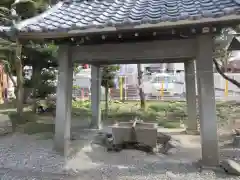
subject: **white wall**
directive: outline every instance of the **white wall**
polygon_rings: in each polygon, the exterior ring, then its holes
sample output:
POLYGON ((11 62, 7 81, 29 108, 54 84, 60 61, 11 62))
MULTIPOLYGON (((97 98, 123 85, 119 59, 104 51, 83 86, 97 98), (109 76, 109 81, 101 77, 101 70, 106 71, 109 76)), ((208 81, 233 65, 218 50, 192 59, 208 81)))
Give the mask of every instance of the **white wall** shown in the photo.
POLYGON ((175 71, 178 70, 184 71, 184 63, 173 63, 174 65, 174 69, 175 71))
MULTIPOLYGON (((81 88, 86 88, 90 87, 91 80, 90 82, 91 74, 91 73, 88 69, 88 71, 79 73, 80 74, 76 75, 75 80, 73 83, 73 84, 78 86, 81 88)), ((127 85, 136 85, 138 84, 137 79, 137 74, 136 69, 137 71, 136 65, 127 65, 128 70, 126 71, 125 76, 127 76, 127 85)), ((214 78, 215 88, 224 91, 226 83, 226 79, 222 78, 220 74, 216 73, 214 73, 214 78)), ((180 82, 180 84, 176 83, 176 89, 179 89, 179 92, 185 91, 185 87, 184 82, 185 81, 184 72, 180 73, 177 73, 175 76, 177 80, 177 82, 180 82)), ((230 91, 240 93, 240 88, 236 87, 236 86, 229 82, 228 85, 229 92, 230 91)), ((240 82, 240 73, 229 73, 231 74, 226 74, 228 75, 236 80, 240 82)), ((175 63, 175 68, 178 69, 184 69, 184 64, 182 63, 175 63)))
MULTIPOLYGON (((216 73, 214 73, 214 80, 215 88, 217 88, 224 91, 226 83, 226 80, 223 78, 222 78, 220 74, 216 73)), ((185 79, 184 72, 182 73, 178 73, 175 75, 176 81, 180 83, 181 84, 177 85, 175 86, 180 89, 184 88, 185 90, 185 79)), ((127 76, 127 80, 128 84, 136 85, 137 83, 137 74, 132 74, 127 76)), ((240 88, 237 87, 233 84, 229 82, 228 85, 228 90, 230 91, 239 92, 240 94, 240 88)), ((229 73, 231 74, 226 74, 228 75, 236 80, 240 82, 240 73, 229 73)), ((177 82, 176 84, 178 84, 177 82)))

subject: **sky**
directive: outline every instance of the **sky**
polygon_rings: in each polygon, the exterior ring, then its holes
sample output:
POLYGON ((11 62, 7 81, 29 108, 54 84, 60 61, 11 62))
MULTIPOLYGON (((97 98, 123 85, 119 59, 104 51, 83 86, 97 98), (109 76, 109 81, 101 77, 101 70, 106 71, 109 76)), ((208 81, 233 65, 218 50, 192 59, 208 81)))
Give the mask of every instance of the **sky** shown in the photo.
POLYGON ((240 51, 233 51, 232 53, 232 57, 229 58, 229 61, 236 60, 240 60, 240 51))

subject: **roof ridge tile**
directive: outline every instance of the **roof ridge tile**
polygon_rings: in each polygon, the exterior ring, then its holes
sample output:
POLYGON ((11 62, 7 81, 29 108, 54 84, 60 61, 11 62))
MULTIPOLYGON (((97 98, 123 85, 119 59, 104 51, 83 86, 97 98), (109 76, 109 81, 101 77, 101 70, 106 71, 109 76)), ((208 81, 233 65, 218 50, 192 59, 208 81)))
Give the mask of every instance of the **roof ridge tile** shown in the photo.
POLYGON ((168 24, 172 29, 172 27, 185 24, 189 25, 193 25, 197 23, 207 23, 234 20, 240 22, 239 11, 240 13, 240 0, 62 0, 58 3, 63 4, 50 9, 50 13, 44 13, 31 19, 17 25, 19 31, 24 32, 39 32, 48 30, 52 32, 67 31, 71 31, 72 26, 77 30, 85 29, 87 33, 87 28, 102 30, 97 28, 105 28, 125 26, 134 27, 141 27, 145 25, 149 27, 166 27, 168 24))

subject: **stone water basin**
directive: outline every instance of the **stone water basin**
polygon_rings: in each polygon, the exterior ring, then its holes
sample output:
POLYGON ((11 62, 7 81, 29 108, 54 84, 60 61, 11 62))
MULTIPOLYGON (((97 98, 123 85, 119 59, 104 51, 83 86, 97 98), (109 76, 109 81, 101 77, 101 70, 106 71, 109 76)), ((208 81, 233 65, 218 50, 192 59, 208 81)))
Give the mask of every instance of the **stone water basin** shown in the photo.
POLYGON ((121 144, 124 142, 132 142, 136 141, 139 143, 152 147, 156 147, 157 141, 157 134, 158 136, 157 129, 157 125, 158 124, 154 123, 137 122, 134 129, 133 127, 133 122, 121 122, 111 127, 112 128, 113 142, 115 144, 121 144), (133 135, 135 129, 135 138, 133 135))

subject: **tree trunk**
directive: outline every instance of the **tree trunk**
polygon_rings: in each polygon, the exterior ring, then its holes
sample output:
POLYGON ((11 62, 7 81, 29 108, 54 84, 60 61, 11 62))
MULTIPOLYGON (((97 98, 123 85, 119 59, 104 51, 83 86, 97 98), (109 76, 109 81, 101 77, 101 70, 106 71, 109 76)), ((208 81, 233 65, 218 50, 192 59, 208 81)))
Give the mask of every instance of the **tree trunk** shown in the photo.
POLYGON ((23 94, 24 96, 23 89, 23 85, 24 81, 23 76, 23 70, 21 58, 22 45, 20 44, 19 40, 16 40, 16 46, 17 44, 16 53, 16 58, 15 62, 16 66, 15 65, 16 69, 17 79, 17 89, 16 87, 17 94, 17 98, 16 96, 17 101, 16 104, 17 108, 17 112, 18 116, 20 116, 21 118, 23 111, 23 94))
POLYGON ((105 119, 106 121, 108 117, 109 103, 109 97, 108 99, 109 95, 109 89, 108 84, 105 88, 105 119))
POLYGON ((214 64, 217 71, 222 77, 230 82, 239 88, 240 88, 240 82, 237 81, 231 78, 224 73, 218 63, 216 59, 213 59, 214 64))
POLYGON ((137 64, 138 76, 138 81, 139 91, 140 103, 141 109, 144 109, 144 111, 146 107, 145 98, 145 97, 142 86, 142 73, 143 75, 141 68, 141 64, 137 64))
POLYGON ((41 73, 41 72, 38 66, 36 64, 32 66, 32 83, 30 84, 34 85, 32 87, 32 92, 33 106, 32 110, 35 114, 36 113, 37 107, 37 91, 39 79, 39 77, 38 77, 41 73))

